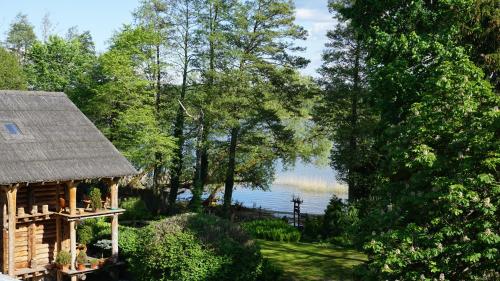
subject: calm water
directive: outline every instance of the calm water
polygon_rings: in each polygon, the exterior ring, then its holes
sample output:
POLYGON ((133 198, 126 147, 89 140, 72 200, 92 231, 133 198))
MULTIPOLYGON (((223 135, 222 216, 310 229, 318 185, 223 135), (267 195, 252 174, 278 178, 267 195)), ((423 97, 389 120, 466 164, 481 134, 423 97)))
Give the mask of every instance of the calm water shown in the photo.
MULTIPOLYGON (((276 181, 271 187, 269 191, 257 190, 239 187, 236 188, 233 193, 233 202, 240 202, 246 207, 260 208, 281 212, 293 212, 293 203, 291 201, 293 196, 299 196, 303 201, 300 212, 314 214, 322 214, 327 206, 329 201, 334 194, 338 197, 343 199, 347 199, 347 195, 344 187, 340 186, 335 180, 335 173, 329 168, 323 168, 305 164, 299 163, 293 170, 281 171, 276 175, 276 181)), ((184 194, 179 197, 186 199, 191 197, 191 194, 184 194)), ((222 201, 223 193, 221 192, 218 196, 219 200, 222 201)))
MULTIPOLYGON (((245 207, 261 207, 265 209, 283 212, 293 212, 293 203, 291 201, 293 196, 300 196, 303 201, 300 212, 314 214, 322 214, 327 206, 330 199, 334 193, 333 191, 318 191, 304 190, 299 187, 280 185, 273 185, 270 191, 254 190, 242 188, 237 188, 233 194, 233 200, 236 202, 242 202, 245 207)), ((340 195, 337 196, 344 199, 347 197, 340 195)))

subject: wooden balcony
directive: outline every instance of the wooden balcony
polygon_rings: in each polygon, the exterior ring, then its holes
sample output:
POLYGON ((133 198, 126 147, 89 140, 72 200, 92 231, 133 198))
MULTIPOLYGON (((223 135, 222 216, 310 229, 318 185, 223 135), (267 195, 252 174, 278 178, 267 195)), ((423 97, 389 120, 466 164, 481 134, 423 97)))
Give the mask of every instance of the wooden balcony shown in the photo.
POLYGON ((71 213, 62 211, 64 212, 56 213, 65 220, 70 222, 73 221, 77 221, 94 218, 105 217, 111 217, 117 214, 121 214, 125 211, 124 209, 116 208, 117 209, 111 208, 103 209, 96 211, 90 210, 92 209, 86 209, 80 208, 73 214, 69 214, 71 213))

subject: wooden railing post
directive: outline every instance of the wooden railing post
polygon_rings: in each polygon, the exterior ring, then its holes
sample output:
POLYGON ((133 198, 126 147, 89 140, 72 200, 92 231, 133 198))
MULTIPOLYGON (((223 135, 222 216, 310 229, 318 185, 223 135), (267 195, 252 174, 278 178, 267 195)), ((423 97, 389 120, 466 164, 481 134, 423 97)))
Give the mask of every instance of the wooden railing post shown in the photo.
POLYGON ((74 182, 70 182, 66 185, 68 185, 69 197, 69 201, 70 215, 75 215, 76 213, 76 194, 77 192, 76 185, 74 182))
MULTIPOLYGON (((118 250, 119 252, 118 245, 118 231, 119 233, 118 226, 118 214, 114 214, 112 218, 111 241, 112 239, 112 257, 115 262, 119 261, 118 260, 118 250)), ((118 209, 118 179, 113 179, 109 181, 109 185, 111 198, 111 209, 118 209)))
POLYGON ((76 255, 77 257, 76 249, 77 251, 76 242, 76 234, 75 221, 71 221, 69 222, 70 234, 70 243, 71 263, 71 269, 74 270, 76 269, 75 265, 76 261, 76 255))
POLYGON ((7 200, 8 208, 8 274, 11 276, 15 276, 15 244, 16 222, 16 214, 17 192, 17 186, 9 187, 6 191, 7 200))

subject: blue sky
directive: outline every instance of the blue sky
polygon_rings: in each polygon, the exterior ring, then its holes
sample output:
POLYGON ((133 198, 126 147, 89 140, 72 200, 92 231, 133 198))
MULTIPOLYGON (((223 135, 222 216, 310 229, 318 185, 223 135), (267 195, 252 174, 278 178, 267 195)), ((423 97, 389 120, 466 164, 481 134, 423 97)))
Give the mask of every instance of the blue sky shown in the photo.
MULTIPOLYGON (((114 32, 120 28, 122 24, 131 23, 132 19, 131 13, 138 5, 139 0, 11 0, 0 0, 0 41, 4 41, 10 24, 18 12, 28 15, 30 22, 35 25, 37 34, 41 34, 42 19, 47 12, 51 21, 55 27, 54 33, 64 35, 70 27, 77 26, 80 31, 90 30, 96 44, 97 50, 101 52, 107 48, 107 42, 114 32)), ((326 31, 332 27, 333 23, 327 9, 327 0, 297 0, 297 22, 309 31, 309 39, 301 44, 308 49, 303 55, 311 60, 311 64, 303 72, 304 74, 316 76, 316 69, 321 65, 321 55, 326 39, 326 31)))
MULTIPOLYGON (((68 29, 73 26, 77 26, 80 31, 90 31, 96 44, 96 48, 100 52, 106 51, 107 42, 114 32, 118 30, 123 24, 131 23, 132 19, 131 12, 138 6, 139 0, 0 0, 0 42, 4 41, 10 24, 19 12, 27 14, 30 21, 35 27, 35 31, 41 38, 41 23, 44 16, 47 12, 54 27, 54 34, 65 35, 68 29)), ((334 26, 327 8, 327 0, 296 0, 297 12, 296 17, 298 23, 308 30, 309 36, 307 42, 301 42, 301 45, 307 47, 307 51, 302 55, 311 60, 311 64, 302 72, 307 75, 317 76, 316 71, 321 64, 321 56, 326 40, 326 31, 334 26)), ((282 175, 295 174, 313 178, 334 179, 334 172, 328 167, 316 167, 312 165, 306 165, 299 162, 295 168, 291 171, 278 173, 282 175)))

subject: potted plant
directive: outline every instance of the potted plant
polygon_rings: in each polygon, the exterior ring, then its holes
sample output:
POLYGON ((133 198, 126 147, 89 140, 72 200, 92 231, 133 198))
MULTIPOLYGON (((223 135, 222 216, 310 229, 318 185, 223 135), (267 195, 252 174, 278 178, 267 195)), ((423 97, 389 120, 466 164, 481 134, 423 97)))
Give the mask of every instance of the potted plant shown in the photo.
POLYGON ((56 263, 61 270, 66 271, 69 269, 69 265, 71 264, 71 256, 69 252, 62 250, 57 254, 56 261, 56 263))
POLYGON ((90 260, 91 268, 93 269, 97 269, 99 265, 100 261, 99 263, 99 259, 93 258, 90 260))
POLYGON ((90 191, 89 195, 92 207, 94 211, 95 212, 101 209, 102 207, 102 197, 101 192, 99 188, 94 188, 90 191))
POLYGON ((80 270, 81 271, 86 269, 86 263, 88 258, 86 253, 85 251, 81 251, 78 253, 77 260, 78 266, 78 270, 80 270))

